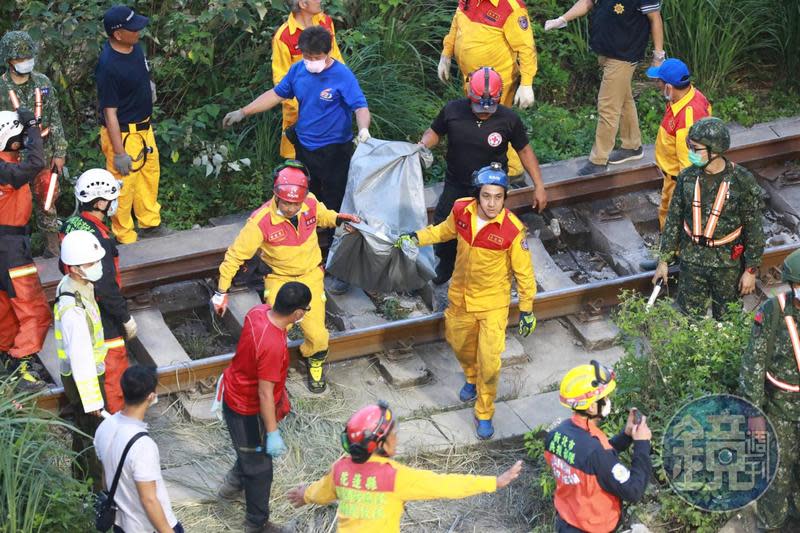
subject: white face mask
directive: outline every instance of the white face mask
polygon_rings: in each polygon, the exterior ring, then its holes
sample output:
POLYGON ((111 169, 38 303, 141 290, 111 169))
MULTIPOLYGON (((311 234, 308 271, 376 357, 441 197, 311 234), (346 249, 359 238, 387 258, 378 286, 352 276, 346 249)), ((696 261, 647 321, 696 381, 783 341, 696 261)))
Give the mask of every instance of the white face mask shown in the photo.
POLYGON ((100 280, 103 274, 102 263, 99 261, 86 268, 81 268, 84 279, 91 282, 96 282, 100 280))
POLYGON ((151 407, 157 404, 158 404, 158 394, 154 395, 154 398, 150 404, 149 407, 151 407))
POLYGON ((18 74, 25 75, 31 73, 34 68, 35 64, 35 59, 32 58, 13 65, 14 69, 18 74))
POLYGON ((607 398, 606 398, 603 404, 603 406, 600 412, 600 416, 603 418, 607 418, 610 415, 611 411, 611 400, 607 398))
POLYGON ((793 287, 793 294, 795 299, 800 300, 800 286, 797 286, 793 287))
POLYGON ((118 207, 118 199, 115 199, 110 202, 110 204, 106 213, 106 216, 110 217, 115 215, 117 211, 118 207))
POLYGON ((304 64, 308 72, 313 73, 319 73, 324 70, 327 63, 327 58, 317 60, 308 60, 304 59, 304 64))

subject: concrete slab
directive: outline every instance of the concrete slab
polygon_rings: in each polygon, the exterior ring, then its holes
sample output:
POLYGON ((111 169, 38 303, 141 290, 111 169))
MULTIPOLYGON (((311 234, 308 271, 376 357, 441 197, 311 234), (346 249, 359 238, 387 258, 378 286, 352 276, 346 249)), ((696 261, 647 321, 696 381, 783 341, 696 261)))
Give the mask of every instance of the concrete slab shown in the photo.
POLYGON ((767 123, 766 123, 775 133, 778 137, 788 137, 800 135, 800 117, 791 117, 789 118, 780 119, 767 123))
POLYGON ((201 503, 212 503, 217 501, 216 492, 228 469, 216 463, 205 460, 202 464, 195 463, 169 468, 162 470, 162 474, 172 505, 176 506, 201 503))
MULTIPOLYGON (((472 407, 433 415, 431 419, 436 426, 453 445, 458 447, 472 445, 483 442, 477 438, 475 433, 474 412, 472 407)), ((495 406, 495 414, 493 418, 495 433, 491 440, 494 442, 511 438, 522 435, 528 431, 528 427, 505 402, 497 402, 495 406)))
POLYGON ((209 225, 214 226, 222 226, 226 225, 231 224, 243 225, 250 216, 250 211, 246 212, 243 212, 220 216, 218 217, 213 217, 209 219, 209 225))
POLYGON ((558 391, 554 391, 528 396, 505 402, 508 407, 520 418, 529 430, 532 430, 539 426, 543 426, 547 427, 557 420, 562 420, 571 416, 571 411, 560 404, 558 391))
POLYGON ((398 455, 407 457, 415 455, 419 453, 448 449, 452 447, 451 442, 443 435, 432 421, 427 419, 414 419, 412 420, 403 420, 401 423, 402 431, 398 443, 398 455))
POLYGON ((531 360, 525 352, 521 343, 513 333, 514 328, 512 328, 507 330, 506 341, 506 346, 504 351, 501 355, 502 368, 506 368, 512 366, 526 364, 531 360))
POLYGON ((590 248, 599 251, 618 275, 628 275, 640 272, 639 262, 652 259, 646 245, 630 219, 625 217, 614 219, 604 219, 600 213, 593 210, 583 212, 590 229, 591 241, 590 248))
POLYGON ((54 329, 52 324, 47 333, 43 346, 38 355, 40 360, 52 378, 54 383, 58 386, 62 386, 62 382, 60 372, 60 364, 57 355, 54 336, 54 329))
POLYGON ((246 314, 255 306, 261 304, 261 300, 259 296, 256 292, 249 290, 236 290, 230 292, 229 297, 228 311, 223 318, 227 327, 237 334, 241 332, 246 314))
POLYGON ((553 217, 557 219, 561 234, 561 239, 566 243, 574 248, 586 249, 590 241, 590 231, 584 220, 577 216, 573 209, 565 207, 555 207, 550 210, 553 215, 553 217))
POLYGON ((169 313, 207 305, 209 300, 209 292, 205 284, 197 280, 191 280, 159 286, 151 291, 152 300, 156 303, 159 309, 162 313, 169 313))
POLYGON ((723 526, 717 533, 749 533, 759 531, 755 510, 755 504, 752 504, 736 512, 723 526))
POLYGON ((376 313, 375 305, 369 297, 362 289, 353 286, 344 294, 338 295, 330 293, 327 289, 330 283, 330 277, 325 277, 326 296, 327 294, 326 313, 340 330, 345 330, 372 326, 386 323, 387 321, 376 313))
POLYGON ((385 380, 396 388, 400 389, 412 387, 423 384, 431 379, 431 374, 423 360, 415 353, 411 351, 390 350, 389 352, 381 353, 375 358, 378 369, 385 380))
POLYGON ((590 351, 602 350, 613 346, 615 339, 619 332, 615 324, 609 318, 601 318, 584 322, 574 315, 568 315, 566 319, 570 327, 586 349, 590 351))
POLYGON ((181 392, 176 395, 187 415, 192 422, 213 422, 218 420, 216 413, 211 413, 211 407, 215 398, 215 392, 200 395, 181 392))
POLYGON ((542 242, 539 238, 529 237, 527 241, 530 251, 536 279, 537 285, 545 291, 550 291, 562 288, 575 286, 575 282, 557 265, 545 248, 542 242))
POLYGON ((173 364, 187 363, 191 361, 186 352, 172 333, 164 320, 163 316, 159 310, 153 307, 132 311, 132 315, 136 320, 138 327, 138 336, 129 342, 129 349, 140 362, 157 366, 165 366, 173 364))

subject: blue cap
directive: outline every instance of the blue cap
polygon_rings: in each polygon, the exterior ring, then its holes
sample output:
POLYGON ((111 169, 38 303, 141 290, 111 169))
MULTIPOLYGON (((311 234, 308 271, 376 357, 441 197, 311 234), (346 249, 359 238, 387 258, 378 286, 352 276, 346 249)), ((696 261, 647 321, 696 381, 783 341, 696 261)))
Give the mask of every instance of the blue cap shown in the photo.
POLYGON ((646 74, 649 78, 660 80, 671 85, 680 87, 689 84, 690 80, 690 72, 685 63, 678 59, 672 58, 668 58, 658 67, 651 67, 647 69, 646 74))
POLYGON ((106 33, 110 36, 115 30, 122 29, 135 32, 143 29, 148 24, 149 20, 147 17, 136 14, 131 8, 121 5, 117 5, 110 8, 105 12, 103 21, 106 33))
POLYGON ((472 173, 472 185, 479 188, 485 185, 496 185, 508 189, 509 184, 507 174, 500 163, 494 162, 489 165, 481 168, 472 173))

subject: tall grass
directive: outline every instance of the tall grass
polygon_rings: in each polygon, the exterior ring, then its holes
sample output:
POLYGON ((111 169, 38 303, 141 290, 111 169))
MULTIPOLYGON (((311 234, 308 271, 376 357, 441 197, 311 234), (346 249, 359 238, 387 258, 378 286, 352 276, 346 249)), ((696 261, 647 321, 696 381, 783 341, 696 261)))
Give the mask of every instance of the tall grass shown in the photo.
POLYGON ((770 46, 763 38, 763 28, 774 23, 775 14, 762 2, 746 0, 682 0, 663 3, 663 13, 666 38, 666 46, 670 56, 679 58, 686 62, 702 89, 709 92, 716 92, 736 82, 746 74, 753 72, 752 68, 756 65, 759 52, 770 46))
POLYGON ((70 474, 70 466, 76 455, 66 444, 65 433, 69 426, 56 417, 35 407, 30 395, 22 395, 14 392, 14 383, 3 379, 0 383, 0 480, 0 533, 16 533, 89 531, 91 515, 88 486, 73 479, 70 474))

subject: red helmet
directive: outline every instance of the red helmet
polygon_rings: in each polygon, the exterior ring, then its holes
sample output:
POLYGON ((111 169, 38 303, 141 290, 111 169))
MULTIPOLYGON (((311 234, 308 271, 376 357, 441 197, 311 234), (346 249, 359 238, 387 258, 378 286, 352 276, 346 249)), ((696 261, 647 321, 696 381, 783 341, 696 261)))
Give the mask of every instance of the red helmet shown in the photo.
POLYGON ((503 86, 502 79, 498 73, 491 67, 481 67, 470 74, 468 79, 469 85, 468 93, 473 112, 478 113, 494 113, 501 98, 503 86))
POLYGON ((390 433, 395 423, 387 402, 380 400, 377 405, 369 405, 362 408, 352 415, 341 435, 343 449, 352 456, 355 463, 364 463, 385 440, 390 433))
POLYGON ((286 162, 275 169, 273 189, 274 196, 284 201, 293 203, 302 202, 306 197, 308 193, 308 173, 305 166, 299 161, 295 160, 287 160, 286 162))

